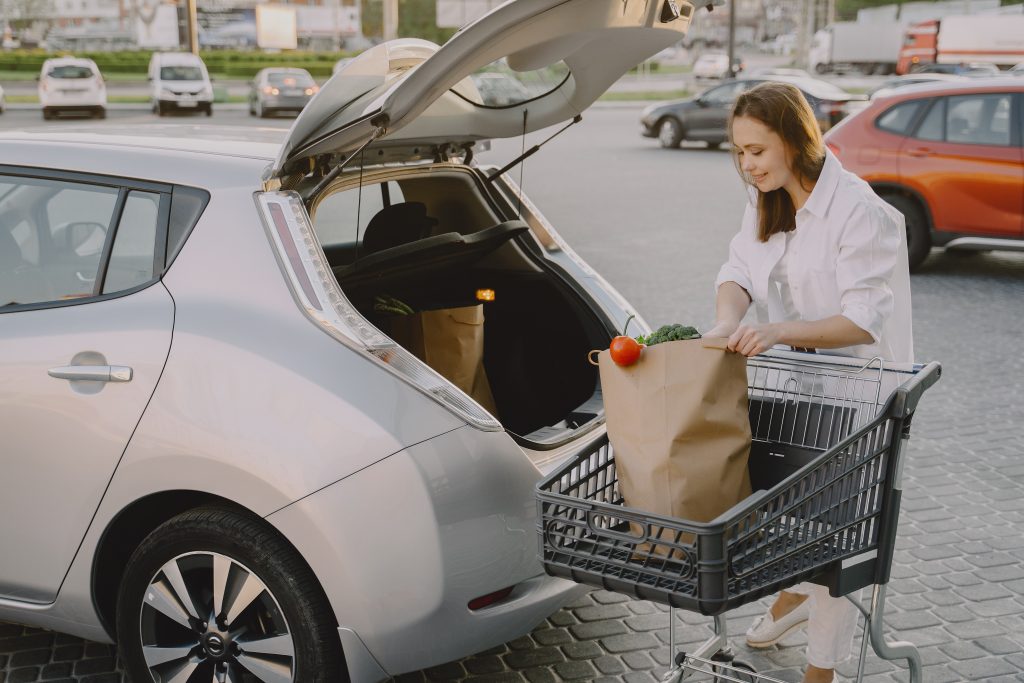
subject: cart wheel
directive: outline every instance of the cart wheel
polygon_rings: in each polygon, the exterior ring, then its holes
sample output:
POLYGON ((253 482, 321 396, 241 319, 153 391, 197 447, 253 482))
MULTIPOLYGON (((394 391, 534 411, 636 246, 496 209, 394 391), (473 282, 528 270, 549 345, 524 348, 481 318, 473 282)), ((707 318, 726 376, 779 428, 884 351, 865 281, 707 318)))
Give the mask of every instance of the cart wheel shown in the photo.
POLYGON ((723 666, 711 666, 716 675, 712 683, 757 683, 759 679, 753 666, 740 660, 736 660, 731 653, 719 651, 711 657, 711 661, 722 662, 723 666))

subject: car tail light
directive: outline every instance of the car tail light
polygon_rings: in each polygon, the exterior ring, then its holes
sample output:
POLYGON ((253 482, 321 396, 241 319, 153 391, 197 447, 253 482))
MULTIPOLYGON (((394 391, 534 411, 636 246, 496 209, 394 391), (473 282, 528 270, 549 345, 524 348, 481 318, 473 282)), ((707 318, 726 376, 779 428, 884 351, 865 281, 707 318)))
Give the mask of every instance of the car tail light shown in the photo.
POLYGON ((337 283, 314 231, 299 195, 293 192, 265 192, 257 194, 257 205, 293 295, 308 318, 331 336, 358 352, 364 353, 385 368, 479 429, 490 431, 502 431, 502 425, 470 397, 376 328, 353 306, 337 283))
POLYGON ((489 594, 475 598, 468 603, 469 610, 475 611, 502 601, 512 593, 514 585, 489 594))
POLYGON ((275 87, 270 86, 266 86, 262 89, 265 94, 272 95, 279 95, 279 89, 275 87))
POLYGON ((313 95, 318 92, 319 88, 318 86, 313 86, 306 89, 305 92, 306 95, 313 95))

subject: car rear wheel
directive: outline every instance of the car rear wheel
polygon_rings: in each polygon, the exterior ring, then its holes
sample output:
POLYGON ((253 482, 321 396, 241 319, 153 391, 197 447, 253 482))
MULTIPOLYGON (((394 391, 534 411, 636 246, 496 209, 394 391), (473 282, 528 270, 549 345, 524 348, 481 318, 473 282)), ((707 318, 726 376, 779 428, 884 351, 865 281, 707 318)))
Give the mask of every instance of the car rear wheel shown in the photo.
POLYGON ((881 196, 884 200, 897 209, 904 215, 907 235, 908 257, 909 268, 913 270, 920 266, 928 256, 932 245, 928 222, 923 210, 918 202, 903 195, 891 194, 881 196))
POLYGON ((126 567, 117 605, 117 631, 119 648, 130 680, 139 682, 188 681, 231 681, 235 683, 282 683, 292 681, 327 683, 348 680, 334 619, 318 581, 293 548, 259 520, 237 512, 204 507, 178 515, 154 530, 135 551, 126 567))
POLYGON ((672 117, 666 117, 659 123, 658 130, 658 137, 661 147, 666 148, 678 148, 682 140, 683 136, 682 126, 678 120, 672 117))

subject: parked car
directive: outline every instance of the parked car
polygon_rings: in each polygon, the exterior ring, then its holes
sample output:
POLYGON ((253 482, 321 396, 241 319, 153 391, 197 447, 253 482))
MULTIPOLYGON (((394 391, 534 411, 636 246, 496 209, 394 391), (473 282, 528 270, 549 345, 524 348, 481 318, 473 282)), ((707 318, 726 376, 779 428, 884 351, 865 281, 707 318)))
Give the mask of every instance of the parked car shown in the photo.
POLYGON ((509 74, 493 72, 489 73, 472 74, 471 79, 479 94, 480 103, 490 106, 505 106, 521 103, 531 99, 533 95, 526 85, 509 74))
POLYGON ((722 79, 730 76, 729 69, 729 58, 726 53, 716 52, 705 52, 698 57, 693 66, 692 71, 693 76, 697 79, 722 79))
POLYGON ((966 76, 950 73, 928 72, 916 72, 887 79, 867 93, 869 99, 889 96, 898 89, 912 85, 917 85, 922 83, 953 82, 963 81, 966 76))
POLYGON ((959 64, 947 63, 931 63, 915 65, 911 70, 910 74, 925 74, 930 73, 949 74, 974 77, 981 77, 997 75, 1001 72, 996 64, 981 62, 976 63, 959 64))
POLYGON ((537 554, 535 484, 566 459, 602 448, 605 426, 597 370, 582 360, 592 348, 605 348, 631 317, 632 307, 578 256, 507 175, 473 161, 474 144, 496 138, 514 138, 572 119, 642 58, 680 40, 689 22, 663 8, 610 0, 545 0, 501 5, 441 48, 410 38, 374 46, 327 82, 287 131, 239 126, 167 125, 1 134, 0 224, 0 547, 18 551, 0 553, 0 619, 116 643, 131 681, 377 681, 479 652, 524 634, 582 590, 576 584, 545 575, 537 554), (496 407, 493 414, 384 331, 401 325, 374 305, 385 294, 421 311, 484 307, 482 361, 496 407), (500 53, 536 63, 560 62, 572 73, 525 106, 498 108, 473 105, 458 93, 500 53), (538 343, 538 329, 558 344, 538 343), (607 50, 625 39, 630 51, 607 50))
POLYGON ((765 78, 779 76, 787 77, 814 78, 814 76, 804 69, 783 67, 763 67, 753 71, 750 75, 756 77, 760 77, 765 78))
POLYGON ((851 117, 826 135, 826 142, 846 168, 858 174, 905 216, 910 264, 913 269, 925 261, 933 245, 957 250, 1024 249, 1024 166, 1022 108, 1024 104, 1024 81, 1009 77, 915 85, 899 89, 888 96, 874 99, 865 110, 851 117))
POLYGON ((107 96, 105 84, 99 69, 92 59, 69 57, 46 59, 41 68, 38 87, 38 94, 44 119, 51 119, 59 114, 68 112, 87 113, 98 118, 104 118, 106 114, 107 96))
POLYGON ((208 116, 212 116, 212 107, 214 96, 212 83, 206 66, 200 56, 189 53, 157 52, 151 56, 148 71, 152 112, 161 116, 173 111, 203 112, 208 116))
POLYGON ((284 112, 290 112, 297 115, 318 91, 319 87, 307 70, 299 68, 265 68, 258 72, 251 83, 248 99, 250 114, 261 118, 284 112))
POLYGON ((902 75, 887 79, 867 93, 867 100, 856 100, 849 102, 845 108, 847 115, 851 115, 868 106, 870 100, 891 95, 898 89, 908 86, 923 83, 958 81, 965 80, 965 76, 955 74, 922 72, 902 75))
POLYGON ((865 98, 847 92, 827 82, 811 78, 797 78, 785 76, 774 76, 770 78, 753 77, 731 80, 708 90, 697 97, 652 105, 643 110, 641 117, 641 135, 658 139, 663 148, 677 148, 683 140, 707 142, 711 148, 717 148, 728 141, 727 123, 732 106, 739 94, 758 84, 769 80, 790 83, 799 88, 813 109, 821 129, 826 131, 845 116, 848 103, 865 98))

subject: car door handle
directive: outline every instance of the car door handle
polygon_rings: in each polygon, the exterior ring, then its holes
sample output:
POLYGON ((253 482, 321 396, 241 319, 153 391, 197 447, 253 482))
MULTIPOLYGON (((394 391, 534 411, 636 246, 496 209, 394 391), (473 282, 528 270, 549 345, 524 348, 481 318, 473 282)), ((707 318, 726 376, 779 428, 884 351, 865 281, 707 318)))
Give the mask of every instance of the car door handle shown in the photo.
POLYGON ((920 158, 930 156, 934 154, 933 150, 929 148, 912 148, 908 150, 908 154, 911 156, 920 158))
POLYGON ((74 381, 131 382, 133 375, 133 368, 124 366, 98 365, 75 365, 52 368, 48 370, 49 376, 59 379, 65 379, 74 381))

